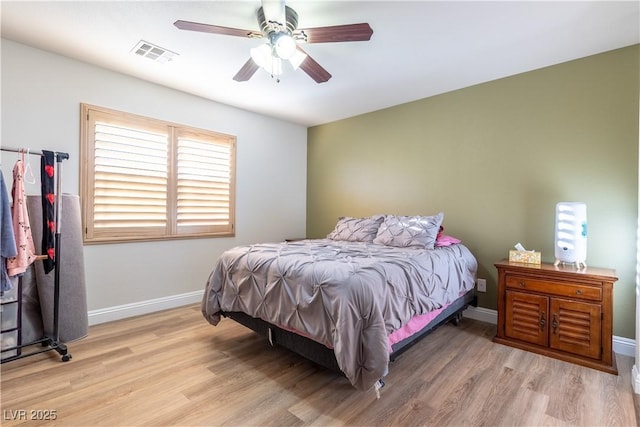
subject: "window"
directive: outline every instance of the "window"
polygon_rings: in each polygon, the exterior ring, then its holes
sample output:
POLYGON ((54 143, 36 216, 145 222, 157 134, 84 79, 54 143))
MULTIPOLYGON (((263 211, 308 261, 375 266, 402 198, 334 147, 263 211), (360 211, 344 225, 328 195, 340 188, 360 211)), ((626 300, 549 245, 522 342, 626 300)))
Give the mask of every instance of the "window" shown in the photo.
POLYGON ((81 185, 84 243, 115 242, 234 235, 235 175, 235 137, 88 105, 81 104, 81 185))

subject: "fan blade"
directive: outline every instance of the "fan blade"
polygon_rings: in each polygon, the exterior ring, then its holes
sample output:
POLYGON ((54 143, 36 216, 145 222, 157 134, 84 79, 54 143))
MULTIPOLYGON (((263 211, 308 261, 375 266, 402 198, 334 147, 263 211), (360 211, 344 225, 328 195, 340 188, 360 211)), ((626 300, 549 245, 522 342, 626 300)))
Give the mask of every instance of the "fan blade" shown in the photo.
POLYGON ((373 33, 373 31, 368 23, 360 23, 358 24, 353 24, 333 26, 303 29, 299 29, 294 32, 294 35, 302 33, 302 34, 306 35, 306 42, 309 43, 346 42, 353 41, 369 41, 373 33))
POLYGON ((307 55, 299 67, 306 73, 314 80, 318 83, 322 83, 327 81, 333 76, 310 56, 305 51, 298 47, 298 49, 307 55))
POLYGON ((242 67, 232 79, 239 82, 248 81, 259 68, 259 66, 254 62, 252 58, 251 57, 242 67))
POLYGON ((178 29, 224 35, 244 37, 262 37, 261 33, 256 31, 239 29, 193 22, 177 20, 174 24, 178 29))

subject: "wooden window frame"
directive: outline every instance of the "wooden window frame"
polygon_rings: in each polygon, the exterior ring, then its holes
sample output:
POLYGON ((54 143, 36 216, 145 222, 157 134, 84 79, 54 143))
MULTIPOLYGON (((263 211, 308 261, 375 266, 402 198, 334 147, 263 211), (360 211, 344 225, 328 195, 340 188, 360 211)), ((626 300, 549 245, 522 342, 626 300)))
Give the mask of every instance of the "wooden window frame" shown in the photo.
POLYGON ((81 102, 80 133, 80 188, 82 212, 83 242, 87 244, 118 243, 141 241, 168 240, 194 238, 231 237, 235 235, 235 187, 236 137, 221 133, 187 126, 87 104, 81 102), (123 123, 136 129, 165 131, 168 139, 166 206, 166 226, 156 226, 138 227, 132 226, 94 227, 95 167, 96 160, 95 149, 95 120, 112 120, 112 123, 123 123), (179 225, 178 214, 178 138, 192 138, 200 142, 212 143, 219 147, 229 147, 229 164, 224 166, 229 171, 228 198, 228 218, 224 217, 215 224, 205 225, 179 225))

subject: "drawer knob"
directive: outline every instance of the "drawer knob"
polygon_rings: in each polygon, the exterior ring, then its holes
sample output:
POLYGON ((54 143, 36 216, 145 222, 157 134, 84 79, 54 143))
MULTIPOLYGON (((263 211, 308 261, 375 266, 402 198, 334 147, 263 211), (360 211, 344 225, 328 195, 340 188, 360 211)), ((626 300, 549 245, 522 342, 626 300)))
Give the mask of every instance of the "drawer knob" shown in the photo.
POLYGON ((523 288, 525 287, 525 282, 521 281, 520 280, 519 285, 522 289, 523 288))
POLYGON ((577 290, 576 293, 578 295, 582 295, 582 290, 577 290))
POLYGON ((544 310, 541 314, 540 321, 540 329, 543 330, 546 323, 545 313, 544 310))

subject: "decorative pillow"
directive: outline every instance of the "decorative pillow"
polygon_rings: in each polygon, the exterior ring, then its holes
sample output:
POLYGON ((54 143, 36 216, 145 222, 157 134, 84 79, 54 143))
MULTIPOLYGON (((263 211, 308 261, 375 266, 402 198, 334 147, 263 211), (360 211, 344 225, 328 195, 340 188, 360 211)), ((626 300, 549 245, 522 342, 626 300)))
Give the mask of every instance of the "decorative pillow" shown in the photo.
POLYGON ((451 246, 451 245, 461 243, 461 240, 454 237, 442 234, 439 234, 437 238, 435 245, 436 247, 451 246))
POLYGON ((366 218, 340 217, 334 229, 327 237, 328 238, 334 240, 339 240, 357 242, 366 242, 371 243, 376 236, 378 231, 378 229, 384 218, 382 215, 377 215, 366 218))
POLYGON ((451 236, 445 235, 443 234, 444 228, 443 226, 440 226, 440 228, 436 238, 435 247, 449 246, 455 244, 461 243, 461 240, 451 236))
POLYGON ((387 215, 378 230, 378 233, 372 242, 375 243, 397 247, 419 247, 427 249, 433 249, 444 215, 442 212, 436 215, 430 216, 403 216, 387 215))

